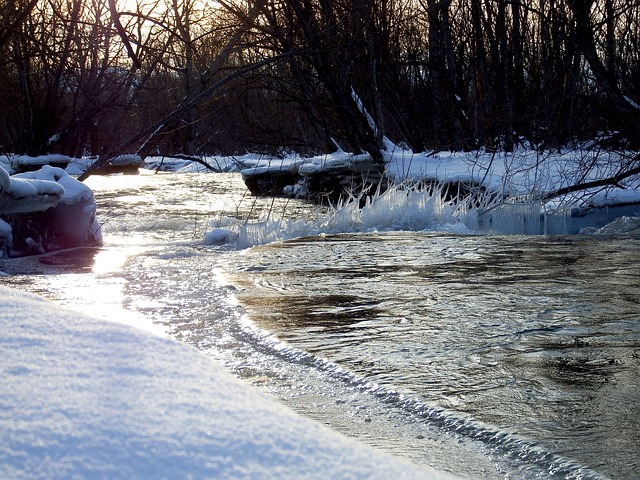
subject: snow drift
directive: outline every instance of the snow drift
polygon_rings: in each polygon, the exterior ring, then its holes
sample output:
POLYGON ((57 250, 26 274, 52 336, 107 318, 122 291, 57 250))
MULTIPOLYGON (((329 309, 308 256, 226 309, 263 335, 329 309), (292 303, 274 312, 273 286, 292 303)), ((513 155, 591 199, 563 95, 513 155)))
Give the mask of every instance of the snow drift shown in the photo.
POLYGON ((0 398, 0 477, 25 479, 74 478, 231 478, 236 479, 285 478, 380 478, 451 478, 436 471, 421 468, 361 445, 291 411, 234 378, 211 360, 191 347, 118 323, 99 320, 67 311, 41 299, 0 287, 0 332, 3 349, 2 379, 3 394, 0 398))

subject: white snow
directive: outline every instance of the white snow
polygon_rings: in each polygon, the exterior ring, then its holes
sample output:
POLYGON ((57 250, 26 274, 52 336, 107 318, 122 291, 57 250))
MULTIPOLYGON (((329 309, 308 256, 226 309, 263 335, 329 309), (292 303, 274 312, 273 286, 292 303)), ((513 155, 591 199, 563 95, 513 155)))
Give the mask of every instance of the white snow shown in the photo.
MULTIPOLYGON (((62 196, 65 192, 64 187, 51 178, 37 178, 33 176, 24 176, 18 175, 10 176, 4 168, 0 167, 0 192, 6 193, 16 198, 20 198, 24 199, 41 195, 45 195, 62 196)), ((57 169, 63 172, 63 170, 57 169)))
MULTIPOLYGON (((530 149, 523 149, 507 153, 495 153, 483 151, 465 152, 426 152, 416 153, 402 148, 385 139, 384 156, 387 176, 397 184, 409 181, 470 182, 481 184, 487 189, 506 195, 530 195, 539 196, 562 187, 609 177, 618 173, 621 166, 628 162, 633 152, 604 152, 598 149, 576 148, 558 152, 540 152, 530 149)), ((208 163, 219 167, 221 171, 238 171, 246 177, 272 173, 311 175, 348 168, 358 171, 362 170, 361 166, 369 162, 371 158, 366 154, 355 155, 339 149, 334 152, 313 157, 302 157, 296 154, 289 154, 283 157, 271 157, 252 154, 235 157, 206 157, 208 163)), ((624 190, 613 186, 607 189, 607 204, 615 203, 617 198, 621 198, 620 202, 640 201, 640 175, 627 180, 624 190)), ((180 172, 203 171, 204 167, 194 163, 181 165, 180 172)), ((576 201, 595 192, 587 191, 563 198, 564 203, 576 201)), ((294 191, 291 185, 288 191, 294 191)))
POLYGON ((12 237, 12 229, 10 225, 4 221, 5 220, 0 219, 0 239, 2 240, 6 240, 10 241, 12 237))
POLYGON ((93 193, 89 187, 73 178, 64 169, 44 165, 40 170, 11 175, 0 165, 0 193, 4 193, 19 201, 19 211, 25 211, 44 210, 59 203, 67 205, 73 205, 81 203, 93 204, 93 193), (33 209, 24 209, 33 204, 33 209))
POLYGON ((91 202, 93 199, 93 193, 89 187, 72 177, 64 170, 60 168, 45 165, 40 169, 32 172, 28 172, 17 174, 11 177, 16 182, 22 182, 42 188, 41 186, 51 185, 55 185, 57 190, 63 194, 60 199, 61 203, 69 205, 76 204, 80 202, 91 202))
MULTIPOLYGON (((53 163, 64 164, 70 163, 73 159, 69 156, 58 154, 48 154, 46 155, 33 156, 23 155, 15 155, 11 156, 11 162, 15 168, 23 166, 39 166, 53 163)), ((49 140, 49 145, 59 140, 59 135, 54 135, 49 140)))
MULTIPOLYGON (((570 221, 572 209, 585 210, 606 206, 640 205, 640 176, 628 178, 623 184, 586 190, 542 201, 547 193, 566 186, 614 176, 629 162, 633 152, 604 152, 586 148, 541 153, 534 150, 520 150, 512 153, 468 152, 412 153, 385 140, 386 146, 384 153, 387 175, 395 185, 384 192, 369 192, 366 207, 360 208, 360 199, 354 199, 335 206, 311 219, 294 221, 271 217, 253 222, 243 222, 235 226, 229 224, 224 231, 212 231, 215 242, 208 235, 204 243, 230 241, 244 247, 303 236, 329 233, 403 229, 410 230, 433 229, 462 233, 474 232, 548 234, 576 233, 581 228, 589 226, 589 220, 570 221), (486 203, 470 205, 471 200, 443 202, 438 191, 423 185, 424 180, 442 185, 448 182, 460 182, 482 186, 493 195, 472 199, 486 203)), ((363 171, 362 165, 371 161, 367 154, 353 155, 338 149, 335 153, 302 159, 296 155, 274 159, 263 157, 240 157, 244 166, 240 171, 243 176, 249 177, 270 172, 275 174, 296 172, 303 176, 344 169, 363 171)), ((284 187, 284 193, 293 196, 304 189, 304 184, 297 184, 284 187)), ((634 215, 640 207, 621 210, 617 214, 634 215)), ((607 221, 601 214, 597 222, 607 221)))
MULTIPOLYGON (((40 299, 0 287, 0 391, 0 478, 15 479, 84 478, 339 478, 449 478, 445 474, 415 466, 361 445, 290 411, 233 377, 208 358, 189 346, 118 323, 72 313, 40 299)), ((213 244, 234 241, 248 245, 293 236, 330 233, 355 224, 361 229, 392 228, 424 228, 424 222, 437 223, 452 231, 464 231, 469 219, 464 202, 447 203, 434 191, 400 185, 407 180, 474 181, 500 192, 516 195, 543 193, 573 183, 589 167, 581 182, 613 174, 624 159, 588 151, 544 156, 532 151, 496 155, 484 152, 415 154, 388 144, 386 154, 388 174, 399 183, 359 209, 358 202, 339 205, 316 223, 279 219, 243 224, 237 233, 229 225, 220 225, 206 234, 205 243, 213 244)), ((26 203, 41 195, 70 206, 80 203, 94 204, 92 191, 59 168, 44 166, 40 171, 10 176, 0 164, 0 191, 26 203)), ((228 170, 235 169, 249 175, 274 170, 306 174, 357 165, 366 158, 338 151, 333 154, 303 159, 295 154, 274 160, 254 155, 206 159, 228 170)), ((625 189, 611 188, 591 191, 590 202, 606 205, 640 202, 640 179, 627 179, 625 189)), ((618 221, 617 231, 636 232, 639 224, 636 217, 618 221)), ((11 227, 0 219, 0 237, 11 237, 11 227)), ((537 211, 556 205, 536 205, 537 211)), ((580 205, 578 196, 570 204, 580 205)))
POLYGON ((212 245, 228 243, 234 241, 237 236, 228 230, 223 228, 215 228, 206 233, 204 240, 204 245, 212 245))
POLYGON ((45 251, 52 248, 60 248, 60 245, 75 246, 87 244, 94 245, 101 242, 101 229, 96 217, 96 205, 91 189, 68 174, 65 170, 45 165, 40 170, 11 175, 0 165, 0 214, 19 214, 46 211, 46 227, 39 228, 43 236, 36 241, 31 237, 33 230, 29 226, 33 220, 16 224, 11 220, 13 227, 4 221, 0 225, 0 235, 3 239, 0 249, 0 256, 12 255, 16 253, 10 251, 15 245, 14 241, 18 239, 33 247, 34 251, 45 251))
POLYGON ((10 189, 12 184, 10 175, 8 171, 1 165, 0 166, 0 192, 2 192, 6 191, 10 189))
POLYGON ((163 478, 291 479, 320 478, 326 479, 452 478, 433 470, 418 467, 361 445, 291 411, 233 377, 210 359, 189 346, 120 323, 101 320, 62 309, 40 298, 0 287, 0 343, 2 352, 0 410, 0 479, 104 478, 148 479, 163 478))
POLYGON ((10 176, 4 165, 0 165, 0 208, 3 213, 25 213, 29 212, 42 211, 58 204, 64 192, 64 187, 54 181, 42 180, 21 179, 14 176, 10 176))

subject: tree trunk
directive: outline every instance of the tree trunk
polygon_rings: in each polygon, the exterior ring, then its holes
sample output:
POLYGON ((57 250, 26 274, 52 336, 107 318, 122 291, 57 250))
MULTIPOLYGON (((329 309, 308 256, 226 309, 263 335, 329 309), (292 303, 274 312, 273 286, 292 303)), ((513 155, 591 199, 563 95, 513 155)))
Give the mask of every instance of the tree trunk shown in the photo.
POLYGON ((573 13, 575 24, 575 41, 587 61, 596 81, 610 101, 612 109, 620 121, 624 120, 620 127, 629 138, 637 144, 640 140, 640 109, 630 103, 620 90, 615 73, 608 70, 598 55, 594 38, 593 26, 590 15, 593 0, 566 0, 573 13))

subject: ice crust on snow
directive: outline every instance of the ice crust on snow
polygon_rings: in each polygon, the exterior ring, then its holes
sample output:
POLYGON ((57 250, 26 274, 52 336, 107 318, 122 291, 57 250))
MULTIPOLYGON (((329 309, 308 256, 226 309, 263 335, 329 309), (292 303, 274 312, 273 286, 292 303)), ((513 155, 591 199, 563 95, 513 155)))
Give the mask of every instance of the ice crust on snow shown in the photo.
POLYGON ((3 347, 2 382, 4 394, 0 396, 0 477, 27 479, 70 478, 214 478, 249 479, 361 478, 376 479, 401 478, 451 478, 431 469, 421 468, 361 445, 293 412, 233 377, 210 359, 189 346, 118 323, 100 320, 67 311, 39 298, 0 287, 0 334, 3 347))

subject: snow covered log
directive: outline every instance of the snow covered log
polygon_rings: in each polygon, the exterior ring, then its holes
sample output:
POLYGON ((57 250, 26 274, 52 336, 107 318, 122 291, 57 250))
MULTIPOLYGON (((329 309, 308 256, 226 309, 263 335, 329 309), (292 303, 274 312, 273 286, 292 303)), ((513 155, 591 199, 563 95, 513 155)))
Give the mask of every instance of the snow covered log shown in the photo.
POLYGON ((340 197, 347 198, 352 195, 356 196, 363 190, 368 188, 375 190, 380 184, 386 189, 386 178, 368 154, 353 155, 339 150, 332 154, 302 159, 298 158, 292 160, 284 159, 264 160, 249 167, 241 170, 243 180, 253 195, 263 195, 290 196, 289 192, 304 192, 304 197, 312 199, 327 198, 336 202, 340 197), (297 188, 293 186, 304 184, 304 188, 297 188))

